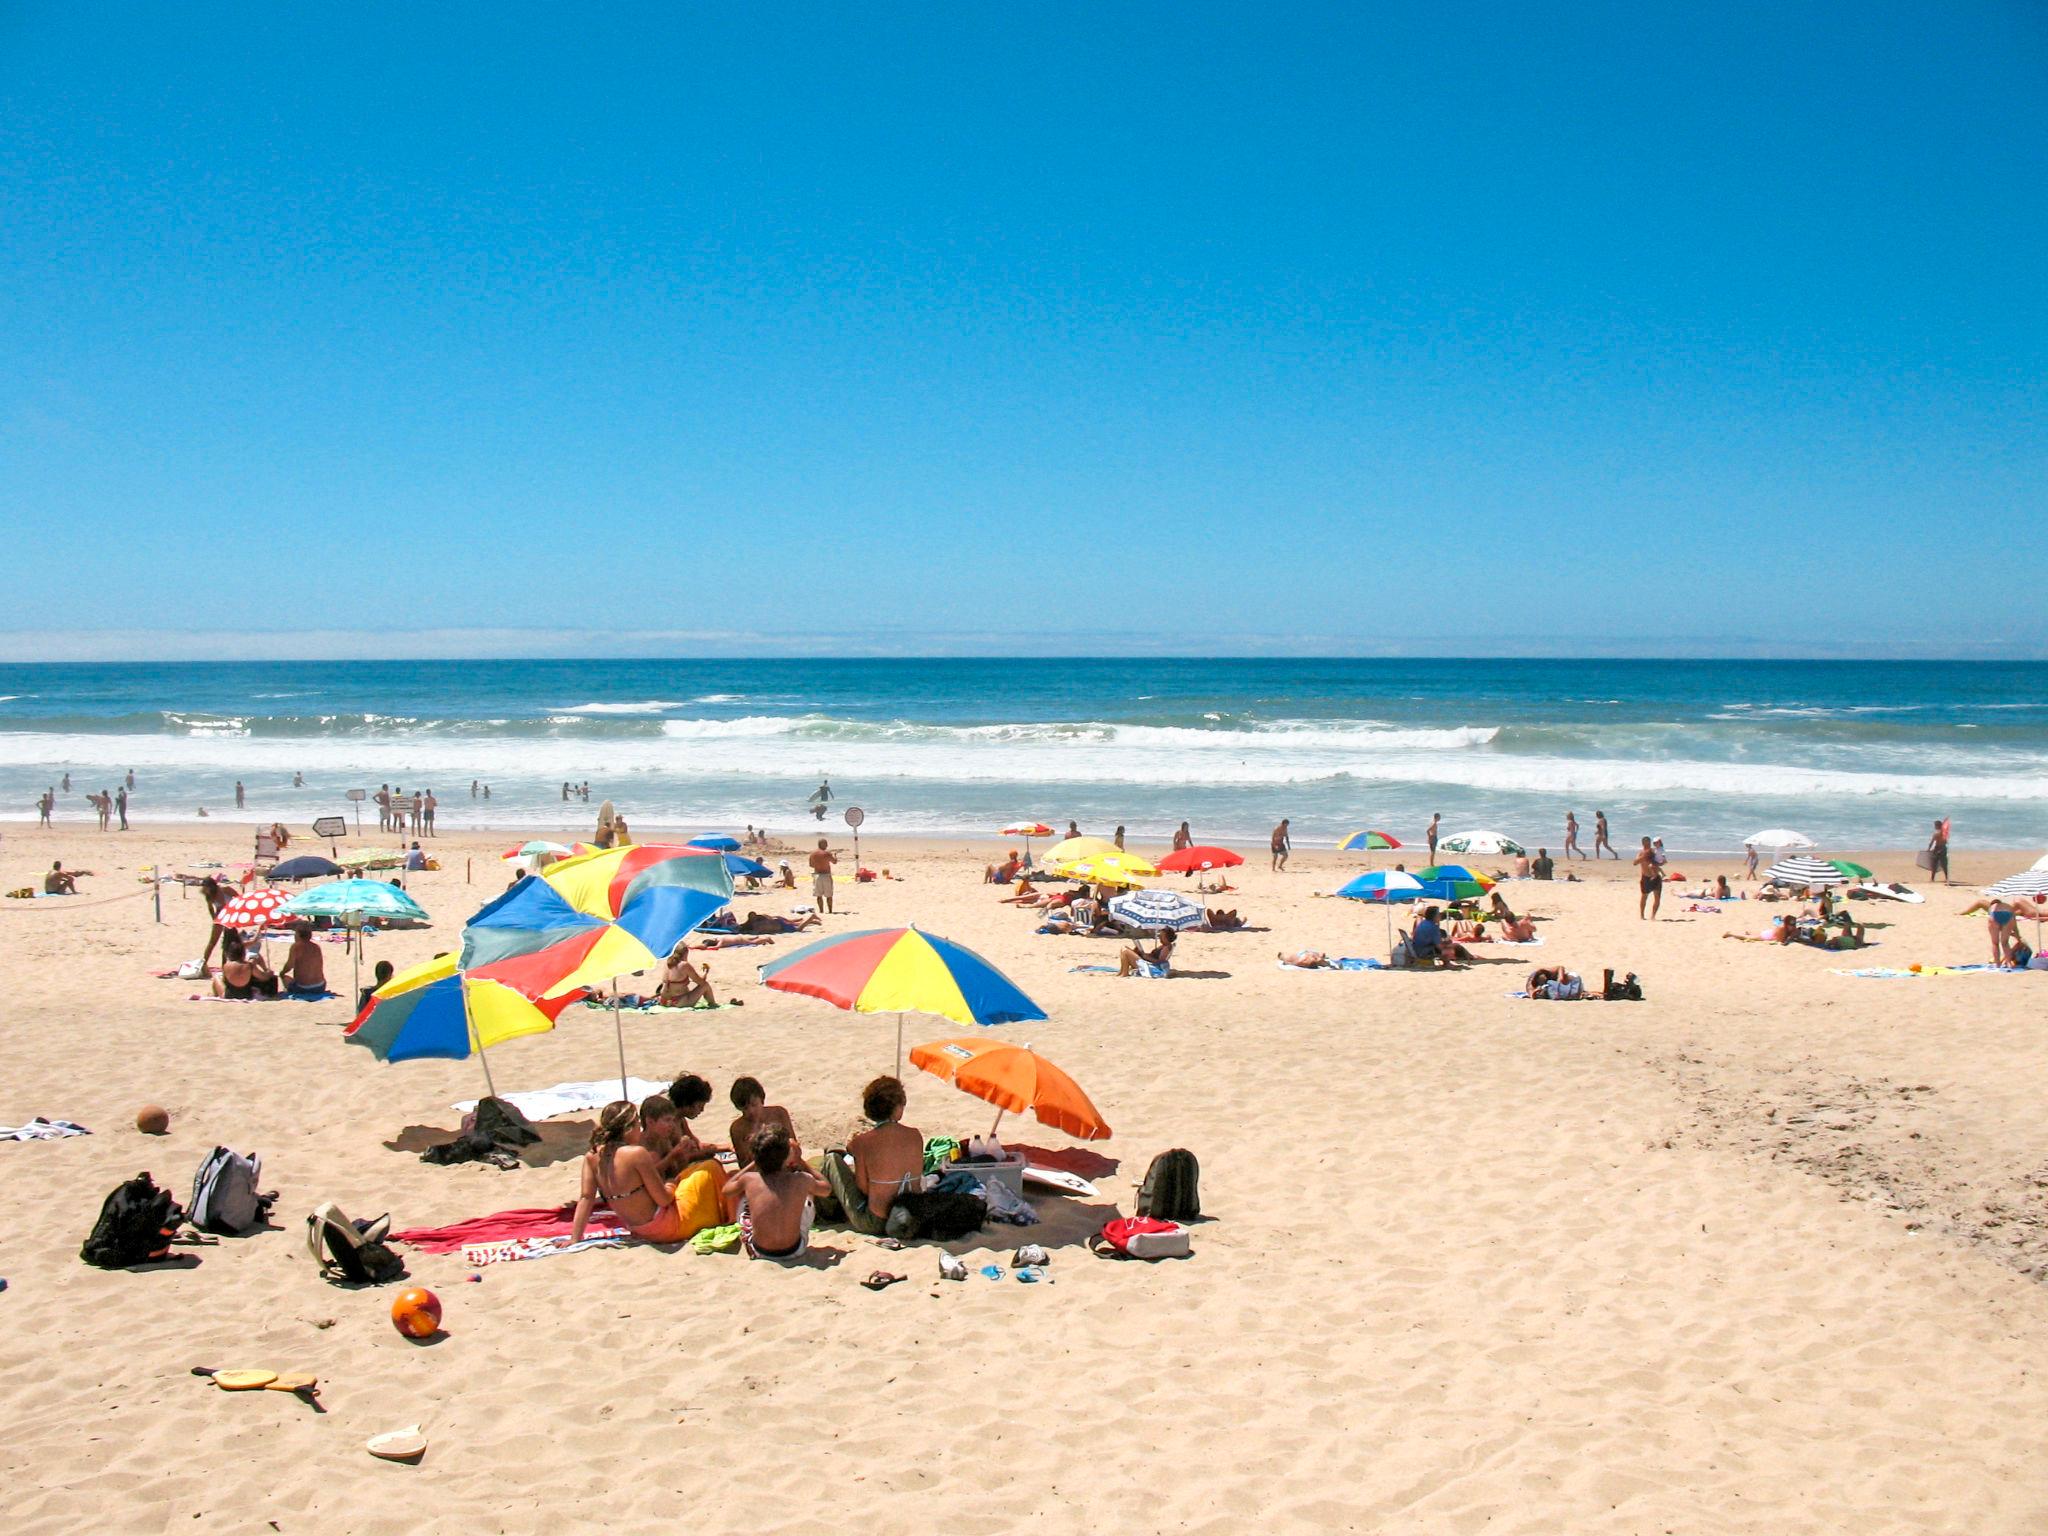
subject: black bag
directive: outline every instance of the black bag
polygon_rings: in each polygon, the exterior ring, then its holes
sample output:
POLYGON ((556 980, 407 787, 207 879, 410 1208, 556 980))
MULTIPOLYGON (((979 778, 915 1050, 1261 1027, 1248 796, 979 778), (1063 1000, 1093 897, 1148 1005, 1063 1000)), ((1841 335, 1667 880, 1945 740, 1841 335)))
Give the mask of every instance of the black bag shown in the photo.
POLYGON ((320 1266, 323 1276, 336 1284, 379 1285, 407 1277, 404 1260, 383 1241, 391 1223, 388 1215, 371 1220, 351 1220, 331 1201, 317 1208, 307 1219, 308 1252, 320 1266))
POLYGON ((1199 1195, 1199 1164, 1194 1154, 1186 1149, 1176 1148, 1158 1155, 1149 1166, 1137 1198, 1136 1214, 1169 1221, 1182 1222, 1198 1219, 1201 1214, 1199 1195))
POLYGON ((1635 973, 1628 973, 1622 980, 1616 980, 1612 971, 1605 971, 1602 996, 1604 1000, 1643 1000, 1643 992, 1635 973))
POLYGON ((913 1238, 941 1242, 950 1241, 979 1231, 987 1219, 987 1204, 980 1195, 970 1192, 932 1192, 899 1194, 895 1204, 906 1209, 914 1221, 913 1238))
POLYGON ((97 1221, 79 1253, 84 1262, 104 1269, 118 1269, 161 1260, 167 1257, 171 1241, 185 1215, 170 1193, 155 1186, 150 1175, 144 1171, 116 1188, 106 1197, 97 1221))

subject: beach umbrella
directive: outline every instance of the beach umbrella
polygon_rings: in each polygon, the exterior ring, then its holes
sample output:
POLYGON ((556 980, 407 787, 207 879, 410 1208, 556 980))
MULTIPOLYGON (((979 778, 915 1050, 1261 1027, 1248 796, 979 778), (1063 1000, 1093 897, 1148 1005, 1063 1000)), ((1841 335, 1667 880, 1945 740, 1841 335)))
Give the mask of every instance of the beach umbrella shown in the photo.
POLYGON ((1098 837, 1085 836, 1062 840, 1047 851, 1044 867, 1055 870, 1061 864, 1093 854, 1105 852, 1115 853, 1120 852, 1113 841, 1098 837))
POLYGON ((1465 855, 1522 856, 1528 852, 1524 846, 1498 832, 1481 830, 1458 833, 1440 840, 1438 846, 1441 850, 1465 855))
POLYGON ((1030 843, 1035 838, 1044 838, 1056 835, 1053 828, 1041 822, 1024 820, 1012 823, 999 830, 999 836, 1021 838, 1024 842, 1027 863, 1030 856, 1030 843))
POLYGON ((1408 874, 1397 871, 1372 871, 1356 877, 1339 888, 1335 894, 1341 897, 1382 904, 1386 909, 1388 948, 1392 948, 1391 925, 1391 905, 1395 903, 1412 903, 1425 899, 1428 894, 1420 882, 1408 874))
POLYGON ((359 934, 351 945, 356 987, 360 987, 360 969, 364 939, 360 931, 368 920, 427 921, 427 912, 402 889, 383 881, 355 878, 330 882, 295 895, 284 909, 288 917, 304 919, 326 918, 340 921, 359 934))
POLYGON ((400 972, 372 993, 343 1038, 371 1050, 378 1060, 389 1062, 422 1058, 465 1059, 474 1051, 483 1067, 488 1093, 496 1096, 486 1053, 488 1046, 553 1028, 562 1010, 575 1001, 575 994, 536 1003, 502 984, 463 975, 454 954, 445 954, 400 972))
POLYGON ((1867 880, 1873 878, 1873 873, 1870 869, 1852 861, 1837 859, 1830 859, 1825 861, 1846 877, 1857 880, 1867 880))
POLYGON ((2009 901, 2015 899, 2039 899, 2048 895, 2048 870, 2037 869, 2007 877, 1984 889, 1983 894, 1988 897, 2009 901))
POLYGON ((910 1057, 912 1064, 995 1106, 999 1112, 989 1134, 993 1135, 1004 1113, 1031 1113, 1042 1123, 1083 1141, 1109 1139, 1112 1131, 1087 1095, 1067 1073, 1029 1048, 996 1039, 971 1037, 930 1042, 913 1047, 910 1057))
POLYGON ((1797 855, 1775 861, 1765 872, 1765 882, 1798 887, 1811 887, 1847 883, 1851 878, 1831 862, 1801 855, 1797 855))
POLYGON ((1796 831, 1784 828, 1772 828, 1759 831, 1742 840, 1744 846, 1770 850, 1809 849, 1818 846, 1811 839, 1796 831))
POLYGON ((2048 872, 2048 854, 2044 854, 2031 868, 2030 872, 2048 872))
POLYGON ((405 851, 380 848, 366 848, 353 849, 337 856, 337 861, 346 869, 353 870, 396 867, 404 863, 405 851))
POLYGON ((1444 864, 1425 867, 1415 872, 1415 878, 1422 886, 1425 896, 1435 900, 1448 901, 1472 899, 1482 895, 1495 885, 1495 881, 1461 864, 1444 864))
MULTIPOLYGON (((531 1000, 550 1000, 656 966, 698 925, 731 902, 734 883, 721 852, 673 845, 629 845, 565 859, 507 890, 475 914, 465 928, 461 964, 465 972, 503 983, 531 1000)), ((627 1074, 615 986, 611 1002, 623 1084, 627 1074)))
POLYGON ((264 874, 272 882, 290 882, 342 874, 341 865, 316 855, 302 855, 271 866, 264 874))
POLYGON ((1131 927, 1144 930, 1171 929, 1184 930, 1204 925, 1208 915, 1203 907, 1172 891, 1148 888, 1128 891, 1111 899, 1108 905, 1110 914, 1131 927))
POLYGON ((1171 852, 1157 861, 1157 868, 1164 872, 1190 873, 1239 866, 1244 863, 1243 857, 1229 849, 1206 845, 1196 845, 1171 852))
POLYGON ((896 1064, 901 1069, 903 1013, 924 1013, 965 1024, 986 1026, 1046 1018, 1044 1011, 993 965, 971 949, 914 927, 854 932, 822 939, 760 968, 761 980, 771 989, 819 998, 847 1011, 897 1014, 896 1064))
POLYGON ((398 921, 427 921, 428 913, 401 888, 382 881, 363 879, 344 879, 317 886, 292 896, 284 909, 293 918, 336 918, 356 914, 365 918, 398 921))
POLYGON ((709 835, 691 839, 685 846, 735 854, 743 846, 738 839, 727 835, 709 835))
POLYGON ((1390 834, 1378 830, 1362 829, 1350 833, 1337 844, 1338 851, 1371 851, 1398 850, 1404 845, 1390 834))
POLYGON ((1052 866, 1056 872, 1085 882, 1126 887, 1136 886, 1160 873, 1158 868, 1139 854, 1117 851, 1112 845, 1107 851, 1092 853, 1052 866))
POLYGON ((288 921, 285 910, 292 897, 286 892, 268 887, 243 892, 230 899, 221 909, 215 920, 220 927, 242 931, 260 932, 268 927, 284 925, 288 921))
POLYGON ((500 858, 507 863, 525 859, 540 860, 546 858, 557 858, 570 856, 574 850, 562 844, 543 839, 535 839, 523 843, 503 853, 500 858))
POLYGON ((725 853, 721 855, 729 873, 736 877, 749 876, 757 878, 772 877, 773 871, 761 862, 737 853, 725 853))

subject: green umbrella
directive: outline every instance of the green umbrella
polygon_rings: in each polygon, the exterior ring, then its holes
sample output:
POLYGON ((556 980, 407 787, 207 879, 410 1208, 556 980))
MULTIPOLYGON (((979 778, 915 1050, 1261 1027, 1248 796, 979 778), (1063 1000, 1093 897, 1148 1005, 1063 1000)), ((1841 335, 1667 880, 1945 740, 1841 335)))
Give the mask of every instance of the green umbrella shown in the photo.
POLYGON ((1866 880, 1874 877, 1871 870, 1852 861, 1837 859, 1830 859, 1825 861, 1844 875, 1853 879, 1866 880))

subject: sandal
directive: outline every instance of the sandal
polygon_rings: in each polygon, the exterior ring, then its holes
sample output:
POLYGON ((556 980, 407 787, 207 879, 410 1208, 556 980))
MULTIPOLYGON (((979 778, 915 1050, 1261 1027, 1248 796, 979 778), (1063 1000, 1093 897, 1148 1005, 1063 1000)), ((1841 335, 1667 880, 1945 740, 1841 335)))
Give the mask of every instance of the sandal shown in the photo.
POLYGON ((885 1271, 877 1270, 860 1282, 863 1287, 873 1291, 879 1291, 890 1285, 905 1280, 905 1276, 885 1271))

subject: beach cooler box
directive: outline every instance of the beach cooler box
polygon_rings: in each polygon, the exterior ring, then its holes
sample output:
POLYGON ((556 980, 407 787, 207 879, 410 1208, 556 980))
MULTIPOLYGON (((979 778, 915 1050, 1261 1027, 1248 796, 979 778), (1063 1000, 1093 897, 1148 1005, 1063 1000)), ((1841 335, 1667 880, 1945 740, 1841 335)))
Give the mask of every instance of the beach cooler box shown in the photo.
POLYGON ((946 1165, 942 1172, 967 1172, 986 1182, 1002 1182, 1014 1194, 1022 1198, 1024 1172, 1029 1160, 1021 1153, 1012 1151, 1003 1160, 994 1162, 958 1160, 946 1165))

